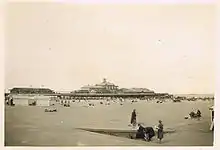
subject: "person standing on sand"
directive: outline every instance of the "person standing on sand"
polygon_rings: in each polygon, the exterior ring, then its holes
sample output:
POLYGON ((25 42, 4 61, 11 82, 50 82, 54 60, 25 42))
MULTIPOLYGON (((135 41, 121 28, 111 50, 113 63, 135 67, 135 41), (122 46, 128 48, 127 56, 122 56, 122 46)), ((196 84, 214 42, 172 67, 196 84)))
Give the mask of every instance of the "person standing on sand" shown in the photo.
POLYGON ((159 120, 159 125, 157 126, 158 132, 157 134, 159 135, 157 136, 160 143, 161 143, 161 141, 163 138, 163 125, 161 120, 159 120))
POLYGON ((198 109, 196 114, 198 118, 199 121, 201 117, 201 111, 198 109))
POLYGON ((134 126, 136 126, 136 110, 134 109, 131 115, 131 122, 130 123, 134 126))

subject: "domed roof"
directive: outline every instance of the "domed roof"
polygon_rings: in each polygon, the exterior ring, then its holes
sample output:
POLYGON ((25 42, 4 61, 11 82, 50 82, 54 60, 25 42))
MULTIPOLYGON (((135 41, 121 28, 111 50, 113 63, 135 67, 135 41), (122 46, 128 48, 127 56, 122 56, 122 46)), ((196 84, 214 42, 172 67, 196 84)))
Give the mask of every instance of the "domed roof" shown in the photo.
POLYGON ((107 85, 116 86, 114 84, 107 81, 105 77, 102 82, 102 83, 96 85, 102 85, 100 86, 107 85))

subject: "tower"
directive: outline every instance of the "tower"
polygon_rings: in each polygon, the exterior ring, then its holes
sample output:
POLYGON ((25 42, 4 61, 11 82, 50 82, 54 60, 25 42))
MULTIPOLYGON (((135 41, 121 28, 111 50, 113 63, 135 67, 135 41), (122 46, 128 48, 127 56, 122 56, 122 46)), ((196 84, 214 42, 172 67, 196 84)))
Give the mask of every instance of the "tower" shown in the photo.
POLYGON ((103 78, 103 83, 106 83, 107 82, 106 78, 103 78))

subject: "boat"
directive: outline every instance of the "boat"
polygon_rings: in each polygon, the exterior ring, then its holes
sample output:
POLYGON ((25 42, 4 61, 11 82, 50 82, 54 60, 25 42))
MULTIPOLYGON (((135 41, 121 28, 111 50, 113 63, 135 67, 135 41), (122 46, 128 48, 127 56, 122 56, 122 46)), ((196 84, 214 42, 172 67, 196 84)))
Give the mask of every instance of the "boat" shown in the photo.
MULTIPOLYGON (((125 138, 134 139, 135 135, 136 135, 137 129, 102 129, 86 128, 75 128, 77 129, 85 131, 92 132, 96 133, 109 135, 114 136, 121 137, 125 138)), ((175 129, 167 128, 164 130, 164 134, 168 134, 176 132, 176 130, 175 129)), ((156 135, 157 131, 157 129, 155 132, 156 135)))

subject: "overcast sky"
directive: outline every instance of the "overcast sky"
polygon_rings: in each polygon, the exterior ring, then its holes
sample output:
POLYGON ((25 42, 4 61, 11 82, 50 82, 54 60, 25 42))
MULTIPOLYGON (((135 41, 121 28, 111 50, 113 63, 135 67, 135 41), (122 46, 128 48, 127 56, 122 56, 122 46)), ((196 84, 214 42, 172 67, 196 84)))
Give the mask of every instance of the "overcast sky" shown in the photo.
POLYGON ((59 91, 79 89, 82 85, 100 83, 105 76, 109 81, 123 87, 143 87, 151 89, 157 92, 182 93, 214 93, 215 73, 215 10, 213 5, 120 5, 116 6, 110 5, 88 6, 78 5, 35 3, 30 4, 20 3, 11 3, 8 7, 8 13, 6 23, 6 46, 5 58, 6 62, 5 71, 5 80, 6 88, 11 88, 15 86, 28 86, 39 87, 42 85, 59 91))

